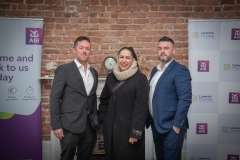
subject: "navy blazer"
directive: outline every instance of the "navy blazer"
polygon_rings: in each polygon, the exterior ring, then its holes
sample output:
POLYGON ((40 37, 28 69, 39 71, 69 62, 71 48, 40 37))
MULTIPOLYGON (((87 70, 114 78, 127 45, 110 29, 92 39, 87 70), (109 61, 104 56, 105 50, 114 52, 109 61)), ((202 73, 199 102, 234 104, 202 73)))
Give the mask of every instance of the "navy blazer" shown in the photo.
MULTIPOLYGON (((173 60, 166 69, 161 76, 158 81, 155 88, 152 101, 153 120, 156 128, 159 133, 164 133, 173 129, 173 125, 179 128, 186 129, 188 128, 188 124, 187 115, 191 102, 192 104, 192 99, 191 78, 190 73, 187 67, 184 66, 173 60)), ((151 72, 149 83, 152 78, 158 70, 155 66, 151 72)), ((148 129, 150 124, 148 120, 146 125, 148 129)))

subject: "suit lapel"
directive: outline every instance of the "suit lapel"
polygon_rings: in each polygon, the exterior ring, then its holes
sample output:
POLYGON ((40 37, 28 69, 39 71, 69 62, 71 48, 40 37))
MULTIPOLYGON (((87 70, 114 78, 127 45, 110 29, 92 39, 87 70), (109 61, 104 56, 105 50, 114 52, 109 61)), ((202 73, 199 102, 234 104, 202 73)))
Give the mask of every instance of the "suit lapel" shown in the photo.
POLYGON ((175 60, 173 60, 166 69, 160 77, 156 85, 154 92, 153 99, 155 95, 157 90, 161 83, 161 82, 165 77, 171 70, 175 63, 176 63, 175 60))
POLYGON ((87 95, 84 83, 82 77, 78 68, 75 62, 74 61, 71 63, 71 67, 77 78, 79 85, 80 83, 80 89, 81 87, 80 91, 82 93, 81 91, 85 91, 83 92, 87 97, 87 95))

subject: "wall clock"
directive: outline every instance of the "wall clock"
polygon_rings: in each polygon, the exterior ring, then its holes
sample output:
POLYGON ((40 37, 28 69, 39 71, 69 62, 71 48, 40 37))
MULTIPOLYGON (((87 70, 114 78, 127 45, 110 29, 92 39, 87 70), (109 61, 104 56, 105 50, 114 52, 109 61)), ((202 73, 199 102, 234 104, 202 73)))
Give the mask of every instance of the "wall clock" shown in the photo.
POLYGON ((106 57, 103 62, 102 67, 100 74, 100 76, 105 77, 106 77, 106 76, 108 73, 112 72, 112 71, 114 68, 117 62, 115 58, 113 57, 106 57))

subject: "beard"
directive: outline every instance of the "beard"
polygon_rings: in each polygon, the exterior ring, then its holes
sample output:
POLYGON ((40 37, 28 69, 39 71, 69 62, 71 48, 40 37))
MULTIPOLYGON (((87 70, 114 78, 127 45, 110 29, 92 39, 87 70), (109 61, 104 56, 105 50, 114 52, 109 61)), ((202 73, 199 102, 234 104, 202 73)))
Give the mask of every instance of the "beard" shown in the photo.
POLYGON ((160 58, 158 55, 158 59, 161 60, 159 61, 166 64, 167 63, 171 61, 173 59, 171 57, 167 56, 164 58, 160 58))

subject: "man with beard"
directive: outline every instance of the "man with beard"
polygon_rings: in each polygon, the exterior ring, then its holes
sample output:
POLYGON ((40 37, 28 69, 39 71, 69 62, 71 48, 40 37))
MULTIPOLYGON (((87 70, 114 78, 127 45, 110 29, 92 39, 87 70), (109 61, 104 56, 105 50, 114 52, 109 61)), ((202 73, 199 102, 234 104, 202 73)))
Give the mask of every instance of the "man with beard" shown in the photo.
POLYGON ((159 65, 153 68, 151 72, 149 83, 150 87, 149 98, 149 114, 146 126, 147 128, 151 125, 155 145, 155 149, 157 160, 181 160, 181 152, 185 134, 188 127, 188 122, 187 115, 191 102, 192 95, 191 82, 191 77, 188 68, 182 65, 175 61, 174 56, 175 52, 174 42, 171 38, 164 36, 158 42, 157 49, 158 57, 160 61, 159 65))

